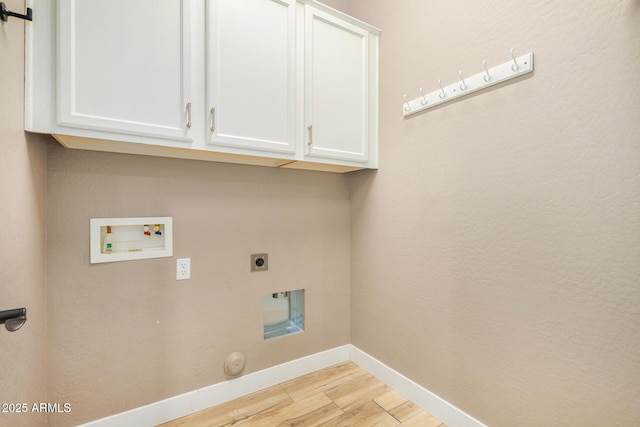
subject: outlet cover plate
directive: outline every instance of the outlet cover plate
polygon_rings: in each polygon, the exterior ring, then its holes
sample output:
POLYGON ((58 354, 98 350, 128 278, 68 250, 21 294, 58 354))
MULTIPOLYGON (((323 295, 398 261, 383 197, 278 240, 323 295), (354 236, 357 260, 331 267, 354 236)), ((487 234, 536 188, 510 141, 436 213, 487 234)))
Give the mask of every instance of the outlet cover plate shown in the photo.
POLYGON ((182 259, 177 259, 176 264, 176 280, 186 280, 190 279, 190 258, 180 258, 182 259))
POLYGON ((259 254, 251 254, 251 272, 268 271, 268 253, 261 253, 259 254))

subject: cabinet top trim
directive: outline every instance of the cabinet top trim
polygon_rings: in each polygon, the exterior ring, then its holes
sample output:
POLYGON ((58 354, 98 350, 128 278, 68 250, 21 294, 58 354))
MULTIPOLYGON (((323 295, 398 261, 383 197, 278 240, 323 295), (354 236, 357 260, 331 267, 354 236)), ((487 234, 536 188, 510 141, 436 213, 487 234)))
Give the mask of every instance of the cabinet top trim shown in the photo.
POLYGON ((371 33, 375 35, 379 35, 382 30, 372 25, 362 21, 334 8, 328 6, 315 0, 297 0, 297 2, 303 4, 308 5, 314 7, 319 10, 329 13, 333 15, 338 16, 342 19, 352 24, 362 28, 371 33))

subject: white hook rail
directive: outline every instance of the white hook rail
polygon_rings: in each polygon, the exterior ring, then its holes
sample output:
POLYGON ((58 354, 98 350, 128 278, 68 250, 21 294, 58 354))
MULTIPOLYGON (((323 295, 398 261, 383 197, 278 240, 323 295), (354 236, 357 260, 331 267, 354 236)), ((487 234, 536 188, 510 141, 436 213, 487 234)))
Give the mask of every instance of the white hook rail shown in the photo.
POLYGON ((487 69, 486 61, 483 61, 483 72, 465 78, 461 69, 459 73, 459 81, 444 87, 439 79, 438 84, 440 89, 434 91, 427 94, 423 93, 421 88, 419 97, 407 102, 407 95, 404 95, 403 110, 403 114, 405 117, 428 109, 478 91, 483 89, 523 75, 533 71, 533 53, 531 52, 516 58, 512 48, 511 53, 512 59, 500 65, 487 69))

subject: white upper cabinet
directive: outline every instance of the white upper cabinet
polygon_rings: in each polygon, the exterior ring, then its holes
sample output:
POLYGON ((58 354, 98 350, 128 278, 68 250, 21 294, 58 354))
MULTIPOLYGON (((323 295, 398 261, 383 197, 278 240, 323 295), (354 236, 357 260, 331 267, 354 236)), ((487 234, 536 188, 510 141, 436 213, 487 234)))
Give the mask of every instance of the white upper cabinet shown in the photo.
POLYGON ((377 167, 378 39, 379 30, 313 0, 48 0, 35 5, 34 20, 26 25, 25 86, 25 127, 27 131, 52 134, 62 145, 72 148, 292 168, 340 172, 377 167))
POLYGON ((369 159, 369 139, 368 124, 370 103, 369 98, 369 32, 308 5, 305 10, 305 82, 304 93, 306 140, 305 144, 307 157, 338 159, 367 163, 369 159))
POLYGON ((296 32, 296 0, 210 0, 207 5, 206 69, 208 125, 207 130, 207 143, 216 146, 235 147, 276 152, 293 155, 295 151, 296 99, 296 64, 295 60, 296 32))
POLYGON ((190 30, 189 25, 191 11, 189 1, 173 0, 135 0, 59 0, 58 53, 58 78, 57 119, 58 125, 187 141, 193 140, 192 118, 194 113, 192 103, 190 30))

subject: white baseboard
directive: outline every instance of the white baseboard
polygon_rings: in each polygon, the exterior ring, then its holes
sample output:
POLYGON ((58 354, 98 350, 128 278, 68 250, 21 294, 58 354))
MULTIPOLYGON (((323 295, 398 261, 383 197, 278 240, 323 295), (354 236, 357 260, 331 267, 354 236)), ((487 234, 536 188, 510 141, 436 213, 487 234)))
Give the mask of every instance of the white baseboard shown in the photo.
POLYGON ((451 427, 486 427, 486 426, 427 390, 352 345, 344 345, 233 379, 127 411, 84 424, 80 427, 123 427, 155 426, 272 386, 289 380, 348 360, 352 361, 435 417, 451 427))

